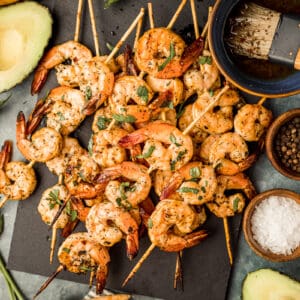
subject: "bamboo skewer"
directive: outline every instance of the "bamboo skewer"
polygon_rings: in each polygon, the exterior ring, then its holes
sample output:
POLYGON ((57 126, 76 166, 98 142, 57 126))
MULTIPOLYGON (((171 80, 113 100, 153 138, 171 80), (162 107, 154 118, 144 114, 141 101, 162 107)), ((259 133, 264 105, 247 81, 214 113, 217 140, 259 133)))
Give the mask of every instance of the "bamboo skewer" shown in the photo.
POLYGON ((230 265, 234 264, 233 263, 233 257, 231 247, 231 242, 228 223, 227 217, 224 217, 223 220, 224 229, 225 233, 226 243, 227 250, 229 258, 230 265))
POLYGON ((91 288, 93 284, 93 281, 95 276, 95 272, 93 269, 90 274, 89 284, 89 288, 91 288))
POLYGON ((80 27, 81 19, 82 10, 83 0, 79 0, 78 3, 77 13, 76 18, 76 24, 74 37, 74 41, 77 42, 78 42, 79 38, 80 27))
POLYGON ((53 258, 55 247, 56 242, 57 228, 55 225, 55 223, 52 229, 52 236, 51 240, 50 253, 50 258, 49 260, 50 262, 51 265, 53 261, 53 258))
POLYGON ((194 0, 190 0, 190 3, 192 15, 194 28, 195 34, 195 38, 198 39, 199 37, 199 30, 197 17, 196 13, 195 2, 194 0))
POLYGON ((178 17, 185 5, 187 1, 188 0, 182 0, 182 1, 176 11, 174 15, 169 23, 167 27, 169 29, 171 29, 175 23, 178 17))
POLYGON ((267 99, 266 97, 262 97, 258 102, 257 104, 259 105, 263 105, 264 103, 267 99))
POLYGON ((50 225, 49 226, 49 230, 53 227, 59 217, 69 201, 71 197, 71 195, 69 194, 64 202, 60 207, 53 219, 50 225))
POLYGON ((129 274, 126 278, 122 284, 122 287, 124 287, 135 274, 141 266, 143 263, 148 257, 154 249, 155 247, 156 246, 152 243, 140 259, 129 274))
POLYGON ((2 208, 8 200, 9 200, 7 196, 4 196, 1 201, 0 204, 0 208, 2 208))
POLYGON ((174 289, 177 289, 178 285, 179 282, 181 286, 182 291, 184 286, 183 283, 183 276, 182 263, 182 259, 183 251, 182 250, 178 252, 177 251, 176 262, 175 272, 174 281, 174 286, 173 284, 174 289))
POLYGON ((106 65, 108 63, 119 50, 125 41, 134 29, 137 24, 142 17, 143 19, 144 13, 144 8, 141 8, 140 12, 136 18, 133 22, 128 29, 121 38, 117 44, 109 55, 105 61, 106 65))
POLYGON ((212 12, 212 7, 210 6, 208 10, 208 19, 202 31, 201 36, 202 37, 204 38, 207 34, 210 20, 211 10, 212 12))
POLYGON ((150 2, 148 2, 148 10, 149 18, 150 28, 153 29, 154 27, 154 23, 153 12, 152 3, 150 2))
POLYGON ((138 21, 137 26, 137 27, 134 43, 134 47, 133 45, 134 52, 137 46, 137 43, 141 33, 143 21, 143 17, 138 21))
POLYGON ((95 20, 94 11, 92 0, 88 0, 89 10, 91 22, 92 29, 94 42, 95 48, 96 56, 100 56, 100 53, 99 44, 97 32, 95 20))

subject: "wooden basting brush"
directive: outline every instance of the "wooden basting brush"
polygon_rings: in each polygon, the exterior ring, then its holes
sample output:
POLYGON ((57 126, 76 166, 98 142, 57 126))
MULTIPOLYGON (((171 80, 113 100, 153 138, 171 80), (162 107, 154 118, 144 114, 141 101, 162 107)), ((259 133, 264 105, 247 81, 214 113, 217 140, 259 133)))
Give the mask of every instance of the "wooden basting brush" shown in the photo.
POLYGON ((291 15, 283 14, 278 12, 258 5, 251 2, 244 4, 236 16, 231 17, 229 21, 230 27, 228 35, 225 39, 227 44, 235 54, 254 58, 266 60, 291 66, 300 71, 300 18, 291 15))

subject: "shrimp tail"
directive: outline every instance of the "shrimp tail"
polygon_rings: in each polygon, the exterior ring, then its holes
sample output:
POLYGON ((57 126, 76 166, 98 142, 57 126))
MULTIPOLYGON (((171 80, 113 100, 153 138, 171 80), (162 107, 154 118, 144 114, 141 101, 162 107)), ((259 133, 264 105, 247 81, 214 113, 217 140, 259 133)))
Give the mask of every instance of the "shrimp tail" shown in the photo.
POLYGON ((93 114, 105 100, 107 98, 100 95, 99 97, 98 95, 91 98, 87 104, 84 109, 84 114, 88 116, 93 114))
POLYGON ((39 92, 41 92, 40 91, 44 85, 48 75, 49 69, 45 68, 43 65, 39 65, 34 74, 34 76, 31 87, 31 94, 33 95, 39 92))
POLYGON ((121 138, 118 143, 119 145, 120 146, 124 148, 131 148, 135 145, 144 142, 147 138, 147 136, 138 132, 134 132, 132 133, 127 135, 121 138))
POLYGON ((108 266, 106 265, 99 265, 96 272, 96 294, 101 294, 106 284, 106 280, 108 273, 108 266))
POLYGON ((77 218, 76 220, 72 222, 73 221, 69 221, 66 225, 62 230, 61 235, 64 238, 66 238, 72 233, 79 222, 79 221, 77 218))
POLYGON ((136 231, 129 233, 126 237, 127 253, 127 257, 131 260, 137 255, 139 248, 139 238, 138 231, 136 231))
POLYGON ((3 145, 1 149, 0 156, 0 169, 4 169, 8 162, 10 161, 11 157, 12 149, 12 145, 11 141, 6 140, 3 145))
POLYGON ((183 180, 181 176, 176 174, 170 183, 166 186, 164 188, 161 194, 160 199, 161 200, 167 199, 170 198, 171 195, 174 194, 181 184, 183 180))
POLYGON ((90 210, 90 208, 84 206, 83 201, 73 196, 72 195, 71 200, 72 207, 77 213, 77 217, 80 221, 85 222, 88 214, 90 210))
POLYGON ((16 127, 16 137, 17 143, 18 145, 18 141, 20 141, 25 138, 26 138, 26 122, 24 113, 21 111, 20 111, 17 116, 16 127))
POLYGON ((175 77, 179 77, 186 72, 186 71, 195 61, 201 54, 203 52, 204 46, 204 39, 201 37, 197 38, 192 44, 185 48, 185 49, 179 62, 174 60, 167 64, 163 70, 159 71, 156 75, 157 78, 164 79, 170 79, 175 77))

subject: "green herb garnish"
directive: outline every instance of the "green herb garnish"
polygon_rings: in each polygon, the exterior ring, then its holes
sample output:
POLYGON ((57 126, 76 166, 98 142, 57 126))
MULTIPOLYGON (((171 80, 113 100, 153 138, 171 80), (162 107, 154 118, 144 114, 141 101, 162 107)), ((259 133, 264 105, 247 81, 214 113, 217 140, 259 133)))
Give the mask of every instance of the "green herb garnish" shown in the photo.
POLYGON ((203 186, 201 186, 201 191, 204 193, 206 193, 206 188, 203 186))
POLYGON ((55 189, 49 192, 48 196, 47 200, 49 201, 49 208, 52 209, 57 205, 62 205, 63 203, 63 201, 59 199, 59 190, 57 189, 55 189))
POLYGON ((137 94, 145 103, 146 104, 147 104, 149 99, 148 92, 147 88, 144 86, 139 86, 137 90, 137 94))
POLYGON ((201 176, 201 172, 199 168, 200 167, 194 167, 190 169, 189 173, 192 178, 200 178, 201 176))
POLYGON ((212 60, 211 56, 200 56, 198 60, 198 63, 202 65, 204 64, 208 64, 210 65, 212 64, 212 60))
POLYGON ((111 118, 107 118, 103 116, 99 116, 97 120, 97 126, 99 130, 103 130, 107 128, 110 123, 112 119, 111 118))
POLYGON ((158 67, 158 71, 162 71, 170 61, 174 58, 175 54, 175 47, 173 42, 171 42, 170 47, 170 54, 162 64, 158 67))
POLYGON ((106 46, 110 51, 113 51, 114 50, 114 46, 113 46, 109 43, 107 41, 106 46))
POLYGON ((171 134, 169 138, 172 143, 174 144, 178 147, 179 147, 182 145, 178 143, 175 136, 172 134, 171 134))
POLYGON ((122 182, 120 185, 120 189, 121 199, 123 200, 127 199, 127 197, 125 193, 126 192, 126 188, 129 187, 130 187, 130 182, 122 182))
POLYGON ((88 143, 88 150, 89 156, 92 156, 93 154, 93 135, 92 135, 88 143))
POLYGON ((240 200, 237 196, 233 201, 233 210, 235 213, 238 209, 238 205, 240 200))
POLYGON ((215 92, 211 89, 210 88, 209 93, 210 97, 213 97, 214 93, 215 92))
POLYGON ((199 189, 187 187, 182 187, 176 191, 179 191, 177 192, 186 193, 190 193, 197 194, 199 193, 199 189))
POLYGON ((133 123, 137 120, 136 119, 135 117, 131 115, 127 115, 113 114, 113 119, 121 123, 133 123))
POLYGON ((153 222, 151 218, 149 218, 147 224, 147 226, 150 230, 153 226, 153 222))
POLYGON ((65 120, 65 116, 61 113, 63 112, 58 112, 56 113, 59 118, 60 121, 64 121, 65 120))
POLYGON ((113 4, 119 1, 120 0, 105 0, 104 4, 104 8, 107 9, 108 8, 113 4))
POLYGON ((92 91, 90 86, 87 86, 85 92, 85 98, 87 101, 91 99, 92 97, 92 91))
POLYGON ((155 146, 150 146, 147 152, 143 154, 135 156, 137 157, 135 158, 149 158, 152 154, 155 149, 155 146))
POLYGON ((61 250, 69 254, 70 253, 70 249, 68 248, 64 248, 61 250))
POLYGON ((77 215, 77 211, 71 209, 71 205, 70 202, 67 202, 65 210, 70 219, 71 222, 73 222, 76 220, 78 213, 77 215))

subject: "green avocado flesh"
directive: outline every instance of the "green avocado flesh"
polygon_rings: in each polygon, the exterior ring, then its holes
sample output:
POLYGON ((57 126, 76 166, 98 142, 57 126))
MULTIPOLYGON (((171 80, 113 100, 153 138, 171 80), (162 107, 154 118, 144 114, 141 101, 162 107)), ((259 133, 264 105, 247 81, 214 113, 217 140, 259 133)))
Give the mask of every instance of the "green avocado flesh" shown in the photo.
POLYGON ((270 269, 261 269, 254 272, 249 273, 246 277, 243 284, 242 293, 242 299, 245 300, 300 300, 300 283, 294 280, 289 277, 278 272, 270 269))
POLYGON ((21 81, 34 69, 42 55, 52 33, 52 18, 47 8, 35 2, 28 1, 0 8, 0 93, 11 88, 21 81))

